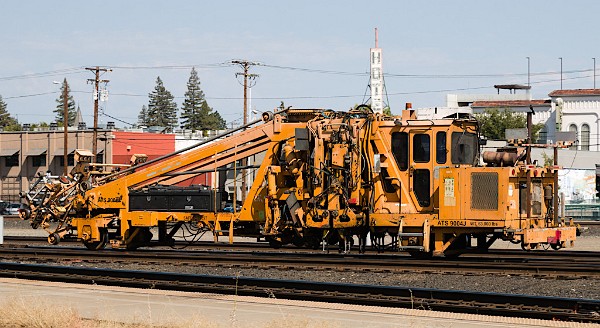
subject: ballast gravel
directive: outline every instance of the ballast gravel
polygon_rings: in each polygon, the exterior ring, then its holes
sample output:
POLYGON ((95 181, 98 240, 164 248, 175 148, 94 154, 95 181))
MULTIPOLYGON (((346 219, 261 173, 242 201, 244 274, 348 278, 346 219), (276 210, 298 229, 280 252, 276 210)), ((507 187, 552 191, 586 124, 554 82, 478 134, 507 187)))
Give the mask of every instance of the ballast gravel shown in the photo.
POLYGON ((600 299, 600 279, 592 279, 562 280, 554 279, 542 279, 531 277, 500 275, 477 275, 445 274, 377 273, 367 272, 361 273, 322 271, 308 271, 268 269, 255 269, 216 267, 200 267, 163 265, 159 266, 151 265, 127 265, 120 264, 109 267, 118 269, 169 272, 230 276, 312 281, 339 283, 410 287, 415 288, 426 288, 500 293, 590 299, 600 299))

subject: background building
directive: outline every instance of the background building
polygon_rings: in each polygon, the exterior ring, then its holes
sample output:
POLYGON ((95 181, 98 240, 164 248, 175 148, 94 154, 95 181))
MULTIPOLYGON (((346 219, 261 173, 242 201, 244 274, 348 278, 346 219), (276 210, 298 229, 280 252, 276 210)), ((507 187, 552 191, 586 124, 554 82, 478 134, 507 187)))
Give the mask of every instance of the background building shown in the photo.
POLYGON ((598 151, 600 143, 600 89, 576 89, 572 90, 558 90, 552 91, 549 95, 552 100, 552 110, 556 113, 557 121, 557 129, 560 131, 571 131, 576 133, 578 142, 576 149, 587 151, 598 151))
MULTIPOLYGON (((14 202, 19 202, 19 191, 26 191, 38 173, 44 174, 49 171, 54 175, 61 175, 64 171, 64 131, 48 128, 43 130, 14 132, 0 132, 0 200, 14 202)), ((173 152, 175 148, 175 136, 171 134, 159 134, 101 129, 97 132, 98 137, 96 163, 105 163, 128 164, 132 154, 146 154, 151 159, 173 152)), ((68 154, 67 163, 69 172, 74 164, 74 155, 75 149, 92 149, 93 131, 70 129, 68 133, 68 154)))

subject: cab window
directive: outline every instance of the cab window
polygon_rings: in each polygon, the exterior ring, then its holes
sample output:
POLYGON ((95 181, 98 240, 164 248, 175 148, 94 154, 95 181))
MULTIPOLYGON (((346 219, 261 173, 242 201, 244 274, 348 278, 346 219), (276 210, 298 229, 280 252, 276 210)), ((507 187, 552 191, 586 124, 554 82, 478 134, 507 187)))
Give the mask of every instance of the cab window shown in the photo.
POLYGON ((426 163, 430 161, 430 136, 427 134, 415 134, 413 137, 413 158, 414 162, 419 163, 426 163))
POLYGON ((436 163, 441 164, 445 164, 447 160, 446 138, 446 133, 445 131, 441 131, 436 133, 436 163))
POLYGON ((430 170, 426 169, 415 169, 413 173, 413 190, 418 202, 421 207, 426 207, 430 206, 431 202, 430 187, 431 184, 430 179, 430 170))
POLYGON ((452 132, 452 150, 451 159, 453 164, 475 164, 478 152, 478 140, 477 135, 473 133, 459 132, 452 132))
POLYGON ((392 152, 400 170, 403 171, 407 170, 409 166, 409 142, 408 133, 404 132, 393 132, 392 135, 392 152))

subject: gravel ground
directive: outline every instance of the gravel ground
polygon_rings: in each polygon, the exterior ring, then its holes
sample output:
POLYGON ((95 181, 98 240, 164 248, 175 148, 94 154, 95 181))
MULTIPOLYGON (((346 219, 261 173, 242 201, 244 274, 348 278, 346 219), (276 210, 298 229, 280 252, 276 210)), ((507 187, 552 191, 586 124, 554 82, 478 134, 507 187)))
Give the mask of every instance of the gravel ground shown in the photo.
MULTIPOLYGON (((417 288, 431 288, 505 293, 592 299, 600 299, 600 279, 582 279, 570 280, 542 279, 530 277, 503 275, 420 274, 392 273, 359 273, 320 271, 285 271, 273 269, 269 270, 263 269, 218 268, 201 266, 193 267, 189 266, 151 265, 143 265, 135 264, 129 265, 115 264, 111 267, 121 269, 219 275, 232 276, 280 279, 303 280, 396 286, 405 286, 417 288)), ((584 246, 573 249, 600 250, 600 226, 594 226, 584 230, 577 243, 584 246)), ((27 222, 7 219, 4 226, 5 235, 17 235, 28 231, 36 235, 45 235, 44 231, 27 229, 27 222)), ((79 263, 71 265, 99 267, 96 265, 79 263)), ((498 248, 511 243, 502 243, 498 248)))
POLYGON ((501 275, 473 276, 457 274, 423 274, 361 273, 308 271, 291 271, 256 269, 200 267, 160 266, 146 265, 122 265, 118 264, 117 268, 132 270, 160 271, 247 277, 333 282, 395 286, 402 286, 418 288, 428 288, 502 293, 592 299, 600 299, 600 280, 566 280, 542 279, 518 276, 501 275))

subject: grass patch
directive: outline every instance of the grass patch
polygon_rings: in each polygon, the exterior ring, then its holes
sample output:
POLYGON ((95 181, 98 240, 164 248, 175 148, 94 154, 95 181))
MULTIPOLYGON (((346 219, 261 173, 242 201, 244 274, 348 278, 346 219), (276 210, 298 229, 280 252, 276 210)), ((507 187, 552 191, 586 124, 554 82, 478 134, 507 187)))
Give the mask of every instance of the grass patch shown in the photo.
POLYGON ((0 302, 0 327, 3 328, 164 328, 219 328, 220 326, 216 324, 208 322, 201 318, 194 318, 193 315, 186 319, 170 320, 162 319, 160 324, 147 323, 145 319, 141 319, 138 323, 128 323, 82 318, 75 309, 69 307, 57 305, 45 300, 29 298, 13 298, 0 302))
POLYGON ((265 323, 241 322, 234 320, 224 324, 218 324, 197 315, 193 314, 185 318, 161 318, 160 323, 153 323, 144 318, 135 323, 130 323, 82 318, 75 309, 67 306, 55 304, 46 299, 28 298, 19 297, 7 299, 0 303, 0 328, 232 328, 255 327, 278 328, 282 327, 289 328, 341 328, 340 323, 322 320, 313 320, 303 317, 282 315, 265 323))

